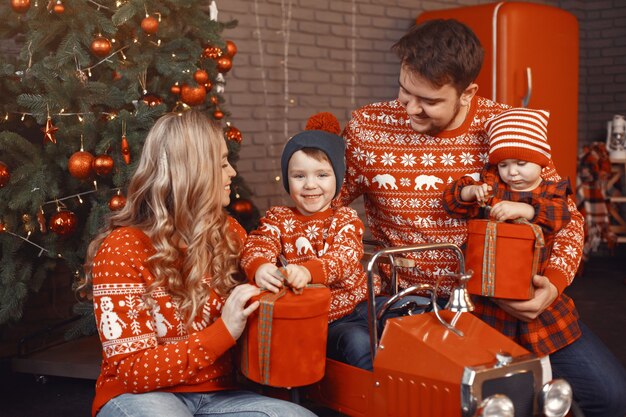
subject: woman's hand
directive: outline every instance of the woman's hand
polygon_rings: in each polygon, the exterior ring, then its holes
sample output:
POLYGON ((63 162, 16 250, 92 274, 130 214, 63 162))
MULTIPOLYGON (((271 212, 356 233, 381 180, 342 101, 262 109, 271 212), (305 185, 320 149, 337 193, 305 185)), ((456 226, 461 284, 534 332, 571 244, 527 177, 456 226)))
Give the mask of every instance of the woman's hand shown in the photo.
POLYGON ((258 287, 272 292, 277 294, 282 287, 284 278, 274 264, 270 263, 263 263, 257 270, 255 274, 255 282, 258 287))
POLYGON ((492 299, 496 304, 506 312, 522 321, 528 322, 537 318, 546 308, 552 304, 557 297, 558 292, 555 286, 551 283, 547 277, 536 274, 533 278, 533 284, 535 288, 533 299, 519 301, 521 300, 492 299))
POLYGON ((245 307, 246 303, 254 296, 260 294, 260 289, 250 284, 243 284, 234 288, 226 300, 221 312, 221 318, 232 337, 236 340, 240 337, 245 327, 248 318, 259 306, 260 302, 256 301, 245 307))

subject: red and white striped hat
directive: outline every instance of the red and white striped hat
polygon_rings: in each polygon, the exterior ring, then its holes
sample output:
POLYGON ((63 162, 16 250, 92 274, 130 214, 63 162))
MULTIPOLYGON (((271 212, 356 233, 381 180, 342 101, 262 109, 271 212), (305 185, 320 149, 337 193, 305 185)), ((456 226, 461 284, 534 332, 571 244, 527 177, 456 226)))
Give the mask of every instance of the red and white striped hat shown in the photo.
POLYGON ((546 166, 551 158, 551 149, 547 141, 547 128, 549 116, 549 112, 542 110, 536 110, 524 108, 514 108, 505 111, 488 120, 485 125, 489 138, 489 164, 496 164, 505 159, 516 159, 536 163, 542 167, 546 166))

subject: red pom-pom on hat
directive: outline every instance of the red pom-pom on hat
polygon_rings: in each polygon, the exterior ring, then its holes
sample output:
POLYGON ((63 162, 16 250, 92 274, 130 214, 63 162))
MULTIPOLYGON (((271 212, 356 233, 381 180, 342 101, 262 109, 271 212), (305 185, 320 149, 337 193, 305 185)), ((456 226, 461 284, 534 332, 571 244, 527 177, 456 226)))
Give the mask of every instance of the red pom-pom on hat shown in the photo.
POLYGON ((306 124, 305 130, 320 130, 324 131, 338 135, 341 133, 341 128, 338 120, 332 113, 328 112, 321 112, 313 115, 309 118, 306 124))

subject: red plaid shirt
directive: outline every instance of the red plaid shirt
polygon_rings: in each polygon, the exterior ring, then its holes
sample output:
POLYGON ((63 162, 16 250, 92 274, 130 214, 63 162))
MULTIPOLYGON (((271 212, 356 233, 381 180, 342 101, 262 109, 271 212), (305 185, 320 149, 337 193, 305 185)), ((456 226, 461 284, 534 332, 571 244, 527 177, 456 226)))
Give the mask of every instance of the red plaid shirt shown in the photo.
MULTIPOLYGON (((537 319, 530 322, 523 322, 505 312, 487 297, 474 296, 476 307, 475 314, 487 323, 531 351, 541 355, 547 355, 569 344, 578 338, 581 333, 578 323, 578 314, 572 300, 564 294, 560 294, 556 299, 537 319)), ((548 263, 556 232, 567 225, 571 218, 567 205, 567 197, 571 192, 568 180, 561 180, 557 182, 544 180, 537 188, 528 192, 513 192, 499 177, 496 166, 487 166, 482 175, 482 180, 492 186, 492 197, 487 203, 492 206, 501 201, 523 202, 532 205, 536 211, 532 222, 542 227, 545 243, 540 255, 539 272, 543 272, 548 263)), ((481 217, 483 210, 474 202, 463 202, 460 197, 461 189, 467 185, 480 184, 467 175, 449 184, 443 192, 443 207, 452 217, 481 217)))

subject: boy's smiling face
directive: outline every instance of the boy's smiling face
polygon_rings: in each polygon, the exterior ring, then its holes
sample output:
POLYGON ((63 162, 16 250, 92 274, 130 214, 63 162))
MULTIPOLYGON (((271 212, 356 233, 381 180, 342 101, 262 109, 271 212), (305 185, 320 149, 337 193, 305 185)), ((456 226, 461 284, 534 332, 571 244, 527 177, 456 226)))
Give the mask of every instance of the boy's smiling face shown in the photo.
POLYGON ((303 215, 311 215, 315 213, 323 211, 329 208, 336 191, 336 180, 333 167, 326 157, 320 160, 308 155, 304 151, 300 150, 293 154, 288 163, 288 175, 289 193, 297 208, 303 215))

